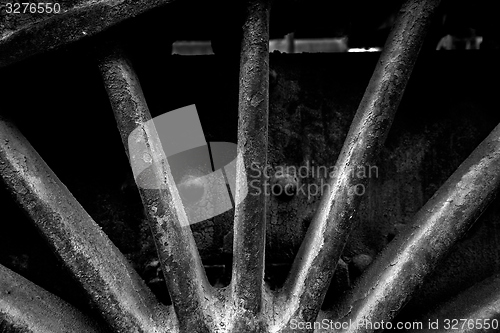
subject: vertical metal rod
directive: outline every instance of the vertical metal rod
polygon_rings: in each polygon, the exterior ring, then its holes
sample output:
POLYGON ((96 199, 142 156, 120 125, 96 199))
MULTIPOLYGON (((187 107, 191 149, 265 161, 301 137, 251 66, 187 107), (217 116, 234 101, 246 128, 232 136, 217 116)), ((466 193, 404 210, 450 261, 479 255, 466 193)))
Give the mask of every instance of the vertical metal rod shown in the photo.
POLYGON ((292 32, 285 36, 286 41, 287 51, 289 53, 294 53, 295 51, 295 42, 294 33, 292 32))
MULTIPOLYGON (((233 256, 233 266, 231 288, 232 300, 238 313, 251 316, 255 316, 261 312, 264 275, 265 237, 266 230, 265 221, 266 209, 264 168, 267 162, 269 91, 269 4, 267 0, 251 0, 248 4, 248 13, 243 29, 243 38, 240 65, 240 81, 237 167, 233 256)), ((250 331, 249 326, 239 326, 238 321, 235 325, 242 331, 250 331)))

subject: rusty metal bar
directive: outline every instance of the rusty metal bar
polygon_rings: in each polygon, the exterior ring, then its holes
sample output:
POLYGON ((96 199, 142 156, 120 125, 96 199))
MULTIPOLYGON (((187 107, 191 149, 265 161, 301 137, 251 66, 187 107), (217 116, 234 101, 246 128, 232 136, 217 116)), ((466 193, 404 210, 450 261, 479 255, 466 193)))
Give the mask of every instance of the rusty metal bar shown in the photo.
MULTIPOLYGON (((203 332, 210 323, 205 316, 217 317, 216 310, 217 306, 213 288, 208 282, 190 227, 185 211, 159 138, 153 123, 137 77, 129 62, 119 50, 115 49, 107 53, 101 61, 100 66, 106 89, 111 103, 126 152, 130 159, 132 166, 144 159, 148 166, 141 179, 149 184, 147 188, 138 183, 140 193, 148 218, 162 266, 168 288, 179 323, 181 332, 203 332), (129 151, 129 140, 142 147, 142 151, 129 151), (137 134, 134 138, 129 138, 132 131, 137 134)), ((140 181, 137 177, 136 182, 140 181)))
POLYGON ((403 5, 396 23, 390 34, 354 119, 335 167, 334 174, 325 192, 316 215, 311 224, 295 260, 289 277, 277 302, 280 308, 275 325, 279 327, 286 326, 292 319, 304 322, 314 321, 322 304, 327 288, 349 235, 354 227, 352 220, 361 198, 356 190, 361 186, 368 186, 368 176, 358 179, 359 169, 365 170, 375 165, 378 153, 383 145, 418 55, 426 33, 430 24, 430 17, 440 1, 410 0, 403 5))
POLYGON ((0 266, 0 331, 13 332, 13 331, 31 333, 41 332, 62 333, 70 332, 81 333, 102 333, 106 331, 101 328, 90 318, 83 314, 72 306, 64 301, 29 281, 20 275, 1 265, 0 266))
POLYGON ((500 329, 500 275, 495 275, 485 280, 480 282, 438 308, 435 312, 419 321, 423 323, 422 327, 414 327, 408 330, 409 333, 428 333, 432 332, 439 333, 443 333, 452 331, 458 333, 476 333, 498 332, 500 329))
POLYGON ((266 201, 264 187, 265 176, 262 171, 267 163, 269 92, 269 2, 265 0, 250 0, 247 5, 247 16, 243 29, 243 38, 240 63, 238 143, 235 220, 234 227, 233 262, 232 280, 231 284, 232 300, 242 317, 248 316, 253 319, 246 319, 236 320, 235 331, 252 331, 250 325, 260 325, 252 322, 261 311, 264 275, 266 201))
MULTIPOLYGON (((338 320, 343 322, 348 321, 357 322, 362 321, 378 322, 391 320, 412 296, 415 290, 421 286, 426 276, 433 271, 440 261, 449 251, 452 246, 465 234, 494 198, 500 186, 500 124, 492 132, 474 151, 425 205, 419 210, 411 224, 399 237, 392 241, 361 278, 353 292, 348 297, 338 320)), ((359 327, 350 329, 346 332, 370 332, 374 331, 359 327)))
POLYGON ((151 332, 157 329, 157 320, 166 316, 166 310, 154 297, 138 275, 129 264, 127 260, 112 243, 22 135, 12 124, 0 118, 0 175, 20 204, 33 221, 55 253, 85 290, 91 300, 111 326, 118 332, 151 332))
MULTIPOLYGON (((28 25, 24 21, 16 26, 6 26, 4 31, 0 31, 0 68, 39 53, 45 52, 75 41, 95 35, 124 20, 135 17, 152 9, 160 7, 173 2, 175 0, 123 0, 119 1, 107 0, 88 0, 75 2, 71 8, 65 8, 65 3, 61 2, 61 13, 45 14, 25 14, 28 25)), ((24 14, 7 14, 4 7, 1 15, 21 16, 24 14)), ((10 21, 14 20, 18 17, 12 17, 10 21)))

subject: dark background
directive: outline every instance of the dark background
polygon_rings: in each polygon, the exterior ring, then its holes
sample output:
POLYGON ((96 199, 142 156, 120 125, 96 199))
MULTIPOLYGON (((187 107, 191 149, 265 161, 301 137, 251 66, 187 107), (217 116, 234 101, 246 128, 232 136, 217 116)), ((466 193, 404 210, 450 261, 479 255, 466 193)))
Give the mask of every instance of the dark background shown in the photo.
MULTIPOLYGON (((94 41, 107 36, 128 39, 128 48, 153 117, 188 104, 196 104, 207 140, 236 142, 238 83, 238 28, 241 10, 234 2, 211 5, 206 2, 183 1, 170 11, 160 10, 117 26, 98 38, 77 43, 0 70, 1 114, 13 120, 47 163, 130 261, 160 299, 168 303, 168 296, 154 262, 155 253, 128 163, 97 66, 94 41), (172 40, 213 39, 215 56, 180 57, 168 55, 172 40)), ((364 268, 356 259, 361 255, 373 258, 392 239, 458 166, 500 121, 497 93, 500 70, 496 48, 496 21, 487 2, 445 1, 411 79, 379 162, 379 177, 372 179, 356 219, 360 222, 345 250, 342 267, 336 275, 325 305, 333 303, 340 294, 352 286, 364 268), (439 37, 472 28, 485 37, 486 47, 473 51, 434 52, 439 37)), ((309 158, 322 165, 334 165, 353 116, 380 54, 275 54, 271 54, 270 128, 269 158, 271 164, 300 166, 309 158)), ((398 1, 376 2, 367 1, 339 3, 332 7, 323 1, 277 1, 271 15, 272 37, 280 38, 293 30, 298 38, 349 36, 350 46, 382 46, 398 1)), ((500 270, 500 240, 499 204, 497 199, 481 218, 405 309, 401 316, 412 317, 500 270)), ((87 307, 79 289, 69 278, 3 186, 0 190, 0 262, 83 309, 87 307)), ((274 287, 282 281, 320 200, 296 196, 289 202, 269 197, 267 279, 274 287)), ((193 231, 212 283, 227 284, 231 257, 232 210, 210 221, 192 225, 193 231)), ((322 180, 312 177, 300 181, 315 185, 322 180)))

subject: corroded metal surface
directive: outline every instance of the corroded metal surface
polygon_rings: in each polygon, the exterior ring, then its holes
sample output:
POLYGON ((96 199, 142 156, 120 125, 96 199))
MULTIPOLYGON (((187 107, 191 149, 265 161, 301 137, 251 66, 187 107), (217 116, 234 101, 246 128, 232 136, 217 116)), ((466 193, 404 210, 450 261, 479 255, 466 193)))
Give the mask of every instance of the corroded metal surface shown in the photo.
MULTIPOLYGON (((386 137, 417 57, 432 13, 440 0, 413 0, 406 3, 384 50, 356 115, 337 163, 334 174, 295 261, 289 278, 281 292, 274 293, 263 286, 264 266, 266 200, 263 187, 266 180, 263 174, 254 174, 267 164, 269 84, 268 52, 269 4, 266 0, 250 0, 241 55, 237 179, 232 283, 228 288, 215 289, 208 283, 179 194, 155 129, 145 125, 151 118, 138 78, 123 53, 113 47, 101 58, 100 68, 125 148, 130 160, 141 159, 148 165, 150 188, 139 187, 174 308, 165 308, 155 300, 121 255, 16 129, 0 119, 0 171, 4 180, 60 257, 116 332, 312 332, 311 328, 291 328, 290 322, 313 322, 317 316, 338 261, 354 225, 352 221, 360 200, 355 188, 368 185, 368 179, 355 172, 374 163, 386 137), (128 150, 131 138, 146 150, 138 155, 128 150)), ((371 267, 337 314, 321 314, 321 318, 357 323, 361 320, 379 322, 391 320, 456 241, 463 235, 491 201, 500 183, 500 128, 498 126, 418 214, 411 228, 396 240, 371 267)), ((0 39, 0 66, 81 38, 74 29, 65 26, 74 19, 90 19, 76 24, 84 36, 92 35, 127 17, 168 2, 93 1, 76 7, 59 17, 29 25, 20 32, 4 33, 0 39), (20 53, 12 46, 16 40, 23 40, 20 53), (111 16, 103 17, 102 8, 108 8, 111 16), (35 44, 26 41, 30 35, 36 36, 35 44), (52 25, 63 21, 62 31, 52 25)), ((25 294, 0 304, 0 314, 16 325, 27 325, 24 317, 15 312, 16 301, 29 310, 41 313, 46 305, 35 302, 31 308, 26 303, 25 294)), ((477 303, 477 312, 452 312, 458 316, 494 316, 498 314, 498 297, 494 293, 492 297, 477 303)), ((485 296, 498 285, 498 279, 475 291, 485 296)), ((347 332, 372 332, 364 326, 350 326, 347 332)), ((364 269, 372 260, 366 256, 354 262, 364 269)), ((0 268, 0 277, 15 284, 14 280, 0 268)), ((464 304, 470 294, 466 293, 453 306, 464 304)), ((21 294, 30 288, 15 287, 21 294)), ((59 303, 49 303, 50 312, 59 303)), ((452 310, 442 310, 448 316, 452 310)))
POLYGON ((34 284, 23 277, 5 267, 0 264, 0 331, 11 331, 31 333, 41 332, 62 333, 70 332, 81 333, 102 333, 106 332, 103 328, 98 326, 93 320, 83 314, 66 302, 34 284))
MULTIPOLYGON (((493 199, 500 185, 500 124, 492 132, 459 167, 456 171, 426 204, 419 211, 412 222, 401 235, 391 242, 383 253, 365 273, 347 300, 337 319, 342 322, 358 322, 363 321, 378 322, 391 320, 408 301, 416 289, 422 285, 425 277, 435 269, 441 259, 448 253, 450 249, 469 229, 493 199)), ((347 332, 372 332, 361 327, 352 327, 347 332)))
POLYGON ((97 307, 105 319, 116 332, 166 332, 174 326, 167 309, 157 301, 125 258, 102 231, 17 129, 7 121, 0 119, 0 174, 16 199, 33 221, 55 253, 87 293, 90 301, 97 307))
POLYGON ((269 106, 269 4, 268 0, 258 0, 249 2, 246 22, 243 27, 243 39, 240 64, 240 80, 238 136, 238 152, 236 182, 236 202, 234 227, 233 266, 231 286, 232 298, 237 310, 234 326, 234 331, 259 332, 265 328, 261 319, 264 267, 266 224, 266 200, 264 188, 266 180, 263 171, 267 164, 268 122, 269 106))
MULTIPOLYGON (((3 27, 3 31, 0 31, 0 68, 36 54, 54 49, 60 46, 95 35, 118 23, 141 14, 150 10, 173 2, 173 0, 141 0, 137 1, 131 0, 88 0, 84 2, 80 1, 61 2, 61 12, 57 14, 29 14, 29 18, 12 26, 3 27)), ((21 16, 24 14, 7 14, 3 8, 2 16, 21 16)))
POLYGON ((454 332, 458 333, 493 332, 498 332, 500 329, 500 275, 495 275, 475 285, 440 307, 421 321, 424 324, 422 329, 408 331, 414 333, 420 332, 425 333, 433 332, 438 333, 454 332))
POLYGON ((311 322, 315 320, 339 258, 350 234, 354 227, 353 218, 361 199, 356 193, 357 186, 369 184, 367 176, 357 178, 358 170, 375 164, 379 152, 384 142, 404 91, 430 23, 430 17, 440 1, 425 1, 416 0, 406 2, 392 31, 356 114, 335 167, 334 174, 323 194, 322 201, 306 235, 295 261, 292 270, 276 305, 279 309, 279 320, 275 323, 276 329, 288 325, 290 321, 311 322))
POLYGON ((155 128, 146 125, 151 117, 137 76, 123 54, 117 50, 110 50, 101 60, 100 67, 106 88, 115 116, 125 149, 131 160, 142 159, 149 165, 146 172, 150 172, 148 176, 149 189, 139 186, 140 193, 148 218, 168 288, 179 323, 181 332, 206 332, 210 326, 223 324, 220 320, 213 323, 222 311, 222 305, 215 296, 216 292, 208 282, 188 221, 184 208, 155 128), (137 136, 130 140, 140 144, 145 149, 139 154, 129 152, 129 136, 134 129, 137 136))

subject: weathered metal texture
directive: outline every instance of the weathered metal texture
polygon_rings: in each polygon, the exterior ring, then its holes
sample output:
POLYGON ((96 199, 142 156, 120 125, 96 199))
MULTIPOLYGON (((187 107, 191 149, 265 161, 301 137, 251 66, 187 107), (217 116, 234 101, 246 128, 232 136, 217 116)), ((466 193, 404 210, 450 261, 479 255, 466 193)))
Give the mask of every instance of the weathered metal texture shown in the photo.
POLYGON ((323 194, 322 200, 297 255, 288 278, 276 304, 281 314, 276 324, 276 329, 288 325, 290 321, 311 322, 315 320, 336 266, 349 235, 354 227, 353 218, 361 198, 356 192, 357 186, 368 186, 368 178, 357 177, 359 170, 375 164, 378 153, 383 145, 416 60, 430 23, 430 18, 439 1, 435 0, 429 1, 414 0, 405 2, 384 48, 379 61, 355 116, 334 170, 334 174, 323 194))
POLYGON ((439 333, 454 332, 458 333, 493 332, 498 332, 500 329, 500 275, 495 275, 466 290, 448 302, 440 306, 432 313, 419 321, 423 323, 422 329, 409 330, 408 332, 414 333, 419 332, 425 333, 434 332, 439 333))
MULTIPOLYGON (((353 292, 347 298, 337 319, 342 322, 353 322, 368 321, 372 323, 391 320, 408 301, 416 289, 421 286, 426 276, 436 268, 439 262, 449 251, 452 246, 464 235, 493 199, 500 185, 500 124, 492 132, 474 151, 426 204, 419 211, 410 225, 395 239, 388 246, 361 278, 353 292)), ((363 327, 353 327, 346 332, 373 332, 363 327)))
POLYGON ((7 268, 0 264, 0 331, 5 332, 9 332, 13 331, 31 333, 41 332, 62 333, 70 332, 81 333, 102 333, 106 331, 103 328, 98 326, 94 321, 86 316, 69 304, 7 268))
POLYGON ((17 129, 10 123, 0 118, 0 173, 4 181, 19 203, 34 222, 36 226, 58 257, 88 294, 88 299, 97 307, 104 318, 116 332, 166 332, 173 324, 166 308, 158 302, 137 274, 131 267, 126 259, 107 237, 17 129))
MULTIPOLYGON (((61 14, 53 14, 49 17, 38 14, 31 14, 27 24, 12 27, 0 32, 0 68, 36 54, 54 49, 61 46, 99 33, 118 23, 141 14, 150 10, 173 2, 173 0, 98 0, 88 0, 86 1, 73 3, 71 8, 65 8, 65 3, 61 2, 61 14)), ((20 16, 24 14, 8 14, 3 11, 2 15, 20 16)))
POLYGON ((146 125, 151 118, 138 78, 123 54, 117 49, 103 56, 100 67, 106 88, 127 155, 133 160, 147 158, 148 168, 148 180, 151 189, 139 188, 140 193, 146 212, 168 288, 179 323, 181 332, 206 332, 213 324, 212 319, 218 318, 222 307, 214 289, 208 282, 190 227, 186 213, 171 173, 170 168, 154 125, 146 125), (129 135, 135 128, 141 128, 137 136, 131 139, 145 149, 139 154, 129 152, 129 135))
POLYGON ((258 0, 247 3, 247 16, 243 29, 243 37, 240 64, 238 143, 237 172, 236 181, 236 199, 233 250, 233 265, 231 285, 232 299, 237 310, 234 326, 234 332, 257 332, 261 330, 256 327, 264 327, 260 315, 261 311, 264 281, 264 265, 266 225, 266 194, 264 190, 266 179, 263 171, 267 163, 268 125, 269 103, 269 9, 270 3, 266 0, 258 0))

